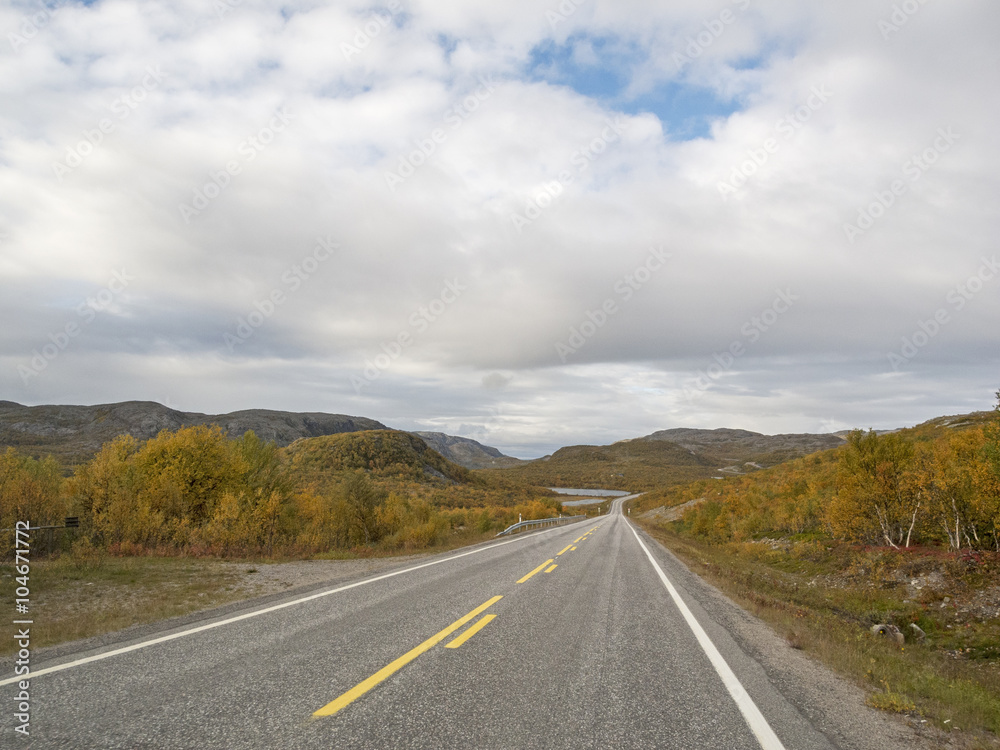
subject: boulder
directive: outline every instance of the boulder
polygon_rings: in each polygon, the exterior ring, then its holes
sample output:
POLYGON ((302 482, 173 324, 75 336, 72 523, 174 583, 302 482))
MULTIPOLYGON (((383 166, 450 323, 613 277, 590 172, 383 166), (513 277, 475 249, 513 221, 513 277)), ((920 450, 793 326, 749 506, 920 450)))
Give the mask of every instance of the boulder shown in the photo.
POLYGON ((871 627, 871 631, 873 635, 881 635, 893 639, 897 644, 902 646, 905 642, 905 638, 902 632, 894 624, 876 624, 871 627))

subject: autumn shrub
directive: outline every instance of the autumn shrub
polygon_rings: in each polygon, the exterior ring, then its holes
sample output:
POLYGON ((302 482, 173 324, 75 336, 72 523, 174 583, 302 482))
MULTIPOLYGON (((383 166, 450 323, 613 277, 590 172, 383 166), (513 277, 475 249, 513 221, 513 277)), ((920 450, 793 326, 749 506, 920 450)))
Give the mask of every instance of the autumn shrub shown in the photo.
POLYGON ((1000 550, 1000 413, 996 419, 958 429, 912 430, 888 434, 857 431, 850 433, 844 447, 795 460, 745 476, 693 483, 687 487, 666 488, 636 505, 640 511, 660 504, 671 507, 695 500, 677 524, 678 530, 717 543, 775 537, 818 540, 837 539, 864 545, 904 549, 917 545, 944 545, 953 550, 1000 550))
POLYGON ((250 431, 238 440, 228 440, 218 427, 196 427, 167 431, 141 445, 127 434, 107 443, 90 462, 78 467, 66 484, 66 496, 81 519, 81 531, 92 543, 120 551, 162 548, 222 554, 232 554, 271 549, 282 534, 282 517, 287 515, 290 494, 288 481, 282 474, 275 446, 263 442, 250 431))
POLYGON ((294 494, 291 500, 293 511, 292 516, 295 522, 293 536, 295 548, 302 553, 311 553, 349 547, 350 541, 350 531, 346 504, 342 499, 307 491, 294 494))
POLYGON ((80 516, 79 543, 107 555, 160 554, 207 555, 231 557, 349 553, 423 549, 445 543, 455 534, 490 534, 519 520, 556 516, 563 509, 557 496, 509 479, 478 476, 445 460, 412 435, 385 430, 312 439, 281 449, 249 432, 237 439, 227 438, 218 426, 165 430, 144 444, 125 434, 105 444, 92 460, 77 467, 71 477, 62 480, 56 462, 31 460, 9 451, 0 458, 0 513, 5 518, 57 523, 69 512, 80 516))
MULTIPOLYGON (((39 460, 20 455, 13 448, 9 448, 0 455, 0 529, 13 529, 18 522, 27 522, 32 526, 60 525, 67 513, 68 505, 60 491, 62 480, 58 464, 51 458, 39 460)), ((7 559, 13 555, 14 539, 13 531, 0 532, 0 559, 7 559)))

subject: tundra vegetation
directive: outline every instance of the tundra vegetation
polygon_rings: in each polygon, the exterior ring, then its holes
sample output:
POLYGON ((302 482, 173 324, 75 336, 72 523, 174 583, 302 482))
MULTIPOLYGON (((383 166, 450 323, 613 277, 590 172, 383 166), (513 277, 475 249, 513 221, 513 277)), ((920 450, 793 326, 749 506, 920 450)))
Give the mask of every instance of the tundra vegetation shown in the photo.
POLYGON ((777 536, 806 535, 864 545, 879 545, 898 550, 920 545, 942 546, 953 551, 970 550, 1000 552, 1000 410, 995 416, 975 415, 950 422, 937 420, 919 427, 888 434, 853 430, 843 447, 792 460, 763 471, 735 478, 705 480, 648 493, 635 507, 642 509, 691 503, 677 527, 693 536, 716 542, 744 541, 777 536))
MULTIPOLYGON (((196 426, 163 432, 142 444, 125 434, 105 444, 95 457, 64 479, 55 460, 30 458, 10 449, 0 455, 0 523, 5 529, 26 518, 35 526, 58 525, 68 514, 80 518, 80 529, 55 541, 72 550, 99 549, 111 555, 167 555, 277 558, 412 551, 478 540, 518 520, 550 517, 561 513, 561 504, 551 492, 498 477, 484 478, 444 459, 413 435, 384 429, 302 439, 283 449, 248 432, 238 439, 227 439, 218 427, 196 426)), ((11 557, 12 534, 3 538, 3 559, 11 557)))
POLYGON ((772 623, 793 647, 804 649, 857 680, 867 690, 869 705, 903 714, 928 732, 964 730, 948 747, 997 747, 1000 733, 1000 391, 997 412, 938 419, 897 433, 852 432, 843 447, 800 458, 746 476, 696 482, 653 491, 632 502, 632 517, 700 573, 752 611, 772 623), (890 638, 871 631, 876 625, 886 625, 890 638))

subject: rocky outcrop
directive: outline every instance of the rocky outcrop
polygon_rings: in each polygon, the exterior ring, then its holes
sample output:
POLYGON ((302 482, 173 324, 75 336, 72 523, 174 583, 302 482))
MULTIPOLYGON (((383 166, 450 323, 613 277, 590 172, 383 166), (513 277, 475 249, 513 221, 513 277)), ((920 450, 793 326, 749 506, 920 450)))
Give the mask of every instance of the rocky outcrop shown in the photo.
POLYGON ((469 469, 498 468, 505 468, 520 464, 522 460, 505 455, 495 448, 484 445, 472 439, 448 435, 440 432, 417 431, 413 433, 422 439, 433 449, 451 461, 469 469))
POLYGON ((51 405, 29 407, 3 400, 0 404, 0 446, 10 446, 34 456, 51 454, 66 465, 74 465, 90 459, 103 444, 122 434, 130 434, 138 440, 148 440, 164 429, 175 430, 183 426, 218 425, 229 437, 239 437, 250 429, 263 439, 285 446, 300 438, 386 428, 381 422, 361 417, 323 413, 299 413, 257 409, 214 415, 179 411, 154 402, 135 401, 89 406, 51 405))

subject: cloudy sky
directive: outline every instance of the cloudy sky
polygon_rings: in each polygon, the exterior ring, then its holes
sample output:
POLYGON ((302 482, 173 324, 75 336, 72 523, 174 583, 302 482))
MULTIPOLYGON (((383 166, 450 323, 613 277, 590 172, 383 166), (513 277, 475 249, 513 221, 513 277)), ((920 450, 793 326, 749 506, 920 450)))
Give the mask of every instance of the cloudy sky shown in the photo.
POLYGON ((583 0, 477 3, 448 0, 392 0, 387 3, 250 0, 106 0, 47 4, 14 0, 0 7, 0 398, 27 404, 154 400, 182 410, 216 413, 249 407, 370 416, 398 428, 438 430, 471 437, 526 458, 572 443, 605 443, 670 427, 738 427, 771 433, 904 426, 936 416, 990 408, 1000 381, 1000 211, 999 5, 989 0, 848 0, 844 2, 583 0))

